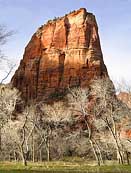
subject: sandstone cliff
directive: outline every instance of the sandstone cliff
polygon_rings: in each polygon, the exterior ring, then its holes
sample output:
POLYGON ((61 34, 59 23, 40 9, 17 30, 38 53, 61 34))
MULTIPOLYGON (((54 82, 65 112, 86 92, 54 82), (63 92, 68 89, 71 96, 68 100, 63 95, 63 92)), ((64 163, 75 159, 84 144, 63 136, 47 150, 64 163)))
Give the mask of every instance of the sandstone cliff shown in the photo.
POLYGON ((130 109, 131 107, 131 93, 124 92, 120 92, 117 96, 117 98, 127 105, 130 109))
POLYGON ((98 32, 98 28, 95 17, 93 14, 87 12, 83 7, 82 9, 73 12, 60 18, 49 21, 44 25, 40 27, 37 31, 32 37, 30 41, 25 49, 25 53, 18 69, 12 79, 12 84, 21 91, 24 99, 29 100, 33 99, 40 100, 50 98, 53 96, 58 95, 64 92, 68 87, 81 86, 83 87, 88 86, 91 80, 97 77, 108 76, 107 70, 105 65, 103 59, 98 32))

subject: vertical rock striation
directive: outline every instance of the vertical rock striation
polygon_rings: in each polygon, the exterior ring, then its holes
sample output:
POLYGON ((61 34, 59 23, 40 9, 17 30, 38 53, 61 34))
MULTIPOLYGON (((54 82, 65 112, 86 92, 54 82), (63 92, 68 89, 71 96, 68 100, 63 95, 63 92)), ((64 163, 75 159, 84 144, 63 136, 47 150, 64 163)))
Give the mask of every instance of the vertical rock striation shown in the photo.
POLYGON ((98 28, 96 20, 94 15, 86 11, 83 7, 82 9, 73 12, 60 18, 49 21, 45 25, 41 26, 33 36, 25 49, 25 53, 18 69, 12 79, 12 83, 14 87, 18 88, 22 93, 23 98, 27 100, 40 100, 50 98, 53 94, 60 93, 65 91, 67 87, 81 86, 82 87, 88 86, 91 80, 97 77, 108 76, 107 70, 105 65, 103 59, 98 32, 98 28))

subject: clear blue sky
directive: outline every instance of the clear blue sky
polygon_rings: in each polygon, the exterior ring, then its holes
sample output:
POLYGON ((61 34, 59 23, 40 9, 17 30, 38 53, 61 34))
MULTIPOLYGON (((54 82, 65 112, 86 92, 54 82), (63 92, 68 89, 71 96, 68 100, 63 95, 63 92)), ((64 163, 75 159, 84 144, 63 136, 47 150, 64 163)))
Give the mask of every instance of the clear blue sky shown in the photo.
POLYGON ((105 64, 106 64, 110 75, 113 79, 126 78, 127 80, 131 80, 131 73, 130 75, 131 67, 131 0, 0 0, 0 24, 4 24, 7 25, 8 29, 12 29, 16 31, 16 33, 9 41, 7 45, 3 47, 5 54, 10 58, 16 61, 18 64, 23 55, 24 49, 26 45, 30 39, 32 35, 37 29, 37 28, 43 24, 48 20, 58 16, 62 16, 67 13, 74 10, 84 7, 90 12, 94 13, 97 19, 102 48, 103 51, 105 64))

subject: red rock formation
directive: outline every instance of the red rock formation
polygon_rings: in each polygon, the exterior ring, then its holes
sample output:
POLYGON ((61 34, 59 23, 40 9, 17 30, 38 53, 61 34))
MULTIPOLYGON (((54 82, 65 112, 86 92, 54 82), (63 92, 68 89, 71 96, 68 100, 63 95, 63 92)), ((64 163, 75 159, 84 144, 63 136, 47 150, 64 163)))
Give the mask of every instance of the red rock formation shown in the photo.
POLYGON ((33 36, 25 49, 25 53, 18 69, 12 79, 12 84, 16 87, 21 91, 24 98, 28 100, 33 99, 42 100, 40 99, 45 99, 59 93, 63 92, 67 87, 80 86, 84 87, 89 85, 90 81, 96 77, 108 76, 106 67, 104 64, 103 59, 98 32, 98 28, 94 14, 89 13, 83 8, 77 11, 76 11, 57 19, 49 21, 45 25, 41 26, 33 36))
MULTIPOLYGON (((120 133, 120 137, 123 139, 131 139, 131 132, 130 123, 131 119, 130 121, 130 116, 128 115, 129 116, 125 116, 123 120, 120 121, 122 121, 121 125, 122 124, 120 133)), ((118 99, 120 100, 129 107, 129 111, 130 111, 131 105, 131 93, 124 92, 120 92, 117 96, 118 99)))
POLYGON ((124 92, 120 92, 117 96, 117 98, 121 100, 123 103, 127 104, 128 107, 131 108, 131 93, 124 92))

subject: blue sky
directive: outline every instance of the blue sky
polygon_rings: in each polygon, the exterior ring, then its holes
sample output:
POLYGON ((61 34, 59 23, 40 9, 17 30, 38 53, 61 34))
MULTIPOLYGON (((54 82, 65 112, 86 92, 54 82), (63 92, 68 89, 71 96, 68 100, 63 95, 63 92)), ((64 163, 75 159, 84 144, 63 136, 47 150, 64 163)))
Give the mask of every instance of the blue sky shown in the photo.
POLYGON ((3 51, 7 56, 18 64, 23 55, 24 49, 30 39, 32 35, 37 29, 37 28, 43 24, 48 20, 58 16, 62 16, 67 13, 74 10, 84 7, 90 12, 94 13, 97 19, 102 48, 104 57, 105 64, 107 65, 108 71, 110 75, 113 80, 118 80, 122 78, 131 81, 130 68, 131 70, 131 0, 71 0, 0 0, 0 24, 3 24, 7 26, 9 30, 15 29, 16 33, 8 42, 8 44, 3 47, 3 51))

